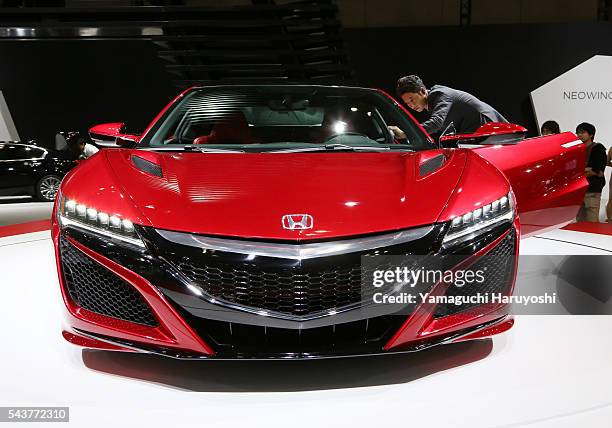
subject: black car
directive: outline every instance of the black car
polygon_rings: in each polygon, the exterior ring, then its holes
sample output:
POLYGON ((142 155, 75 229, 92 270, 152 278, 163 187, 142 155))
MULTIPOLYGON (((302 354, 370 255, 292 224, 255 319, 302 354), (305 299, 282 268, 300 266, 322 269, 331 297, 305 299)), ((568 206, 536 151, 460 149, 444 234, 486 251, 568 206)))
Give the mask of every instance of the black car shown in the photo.
POLYGON ((55 197, 61 181, 65 174, 77 164, 73 154, 68 151, 53 150, 34 145, 11 142, 0 142, 0 197, 30 195, 42 201, 53 201, 55 197))

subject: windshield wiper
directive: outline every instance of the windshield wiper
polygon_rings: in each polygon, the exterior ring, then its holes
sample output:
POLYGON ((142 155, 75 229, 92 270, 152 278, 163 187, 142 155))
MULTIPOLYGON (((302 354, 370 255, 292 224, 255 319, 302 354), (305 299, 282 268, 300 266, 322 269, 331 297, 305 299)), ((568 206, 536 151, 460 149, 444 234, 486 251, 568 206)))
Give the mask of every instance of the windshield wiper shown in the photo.
POLYGON ((306 147, 287 149, 271 151, 270 153, 293 153, 308 152, 327 151, 346 150, 364 152, 375 152, 390 151, 390 147, 363 146, 354 146, 337 143, 332 144, 328 144, 321 146, 311 147, 313 146, 306 147))
POLYGON ((329 144, 324 145, 326 150, 343 150, 364 151, 388 151, 391 149, 388 147, 366 146, 353 146, 340 143, 335 143, 329 144))
POLYGON ((193 146, 184 146, 183 149, 185 151, 195 152, 208 153, 245 153, 245 150, 233 149, 217 148, 213 148, 193 146))
POLYGON ((211 153, 245 153, 245 150, 230 149, 218 148, 213 148, 190 146, 176 146, 172 147, 162 146, 157 146, 140 148, 141 150, 156 151, 186 151, 190 152, 211 153))

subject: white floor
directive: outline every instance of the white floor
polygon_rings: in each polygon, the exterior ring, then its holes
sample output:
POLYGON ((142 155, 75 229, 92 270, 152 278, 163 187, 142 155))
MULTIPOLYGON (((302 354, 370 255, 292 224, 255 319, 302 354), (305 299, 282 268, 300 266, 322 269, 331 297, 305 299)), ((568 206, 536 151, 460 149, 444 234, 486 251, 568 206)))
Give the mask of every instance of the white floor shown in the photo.
MULTIPOLYGON (((161 426, 168 427, 330 427, 334 426, 369 427, 417 426, 436 427, 608 427, 612 425, 612 317, 560 316, 519 316, 513 329, 491 340, 448 346, 409 355, 321 361, 235 362, 182 362, 156 357, 81 350, 63 341, 60 335, 62 314, 51 243, 48 231, 0 239, 0 339, 2 354, 0 366, 0 406, 70 406, 71 425, 93 427, 161 426)), ((561 231, 543 238, 531 238, 523 242, 523 254, 591 254, 612 251, 612 238, 561 231), (558 241, 584 242, 585 238, 592 239, 592 248, 558 241)))

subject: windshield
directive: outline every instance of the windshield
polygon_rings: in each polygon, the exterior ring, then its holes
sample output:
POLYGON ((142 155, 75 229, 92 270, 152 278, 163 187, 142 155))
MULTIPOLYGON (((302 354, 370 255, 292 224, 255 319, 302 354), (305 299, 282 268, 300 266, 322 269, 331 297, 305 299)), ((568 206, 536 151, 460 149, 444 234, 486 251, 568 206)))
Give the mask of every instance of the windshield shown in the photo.
POLYGON ((378 91, 358 88, 303 86, 234 86, 196 89, 185 96, 159 120, 141 142, 141 147, 207 151, 274 152, 290 151, 345 150, 375 151, 386 150, 420 150, 433 148, 430 141, 398 105, 378 91), (396 127, 404 132, 400 140, 389 128, 396 127))

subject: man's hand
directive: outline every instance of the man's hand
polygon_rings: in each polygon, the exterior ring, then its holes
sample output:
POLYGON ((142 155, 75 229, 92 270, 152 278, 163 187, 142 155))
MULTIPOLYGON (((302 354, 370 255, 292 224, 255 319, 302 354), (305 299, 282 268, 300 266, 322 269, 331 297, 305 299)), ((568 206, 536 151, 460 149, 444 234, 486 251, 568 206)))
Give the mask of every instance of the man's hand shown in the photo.
POLYGON ((393 134, 396 139, 402 140, 407 139, 407 136, 406 135, 399 127, 391 125, 392 126, 388 126, 388 128, 393 134))

